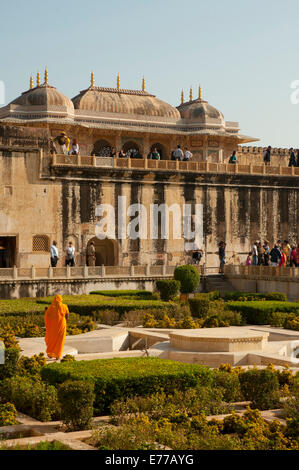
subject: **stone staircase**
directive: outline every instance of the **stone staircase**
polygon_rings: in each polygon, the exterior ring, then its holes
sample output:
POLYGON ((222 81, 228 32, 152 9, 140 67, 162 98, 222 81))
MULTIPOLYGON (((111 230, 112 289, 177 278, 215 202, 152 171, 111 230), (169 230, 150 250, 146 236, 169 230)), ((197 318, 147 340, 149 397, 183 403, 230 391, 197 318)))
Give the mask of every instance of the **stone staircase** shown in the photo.
POLYGON ((223 296, 226 292, 230 292, 235 290, 231 284, 229 282, 223 275, 219 274, 214 274, 216 275, 210 275, 206 277, 205 282, 205 288, 206 292, 214 291, 216 290, 220 291, 220 295, 223 296))

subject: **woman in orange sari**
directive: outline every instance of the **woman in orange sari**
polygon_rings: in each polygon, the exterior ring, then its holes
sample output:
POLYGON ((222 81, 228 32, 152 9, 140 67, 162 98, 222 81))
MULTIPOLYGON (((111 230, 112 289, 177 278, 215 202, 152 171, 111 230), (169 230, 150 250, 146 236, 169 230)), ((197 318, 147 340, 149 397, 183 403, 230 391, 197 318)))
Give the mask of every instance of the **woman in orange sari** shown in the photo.
POLYGON ((65 340, 67 323, 69 312, 67 305, 62 303, 62 298, 60 295, 56 295, 50 306, 47 309, 45 313, 45 322, 46 330, 45 341, 47 348, 46 353, 49 358, 56 358, 57 360, 61 357, 65 340))

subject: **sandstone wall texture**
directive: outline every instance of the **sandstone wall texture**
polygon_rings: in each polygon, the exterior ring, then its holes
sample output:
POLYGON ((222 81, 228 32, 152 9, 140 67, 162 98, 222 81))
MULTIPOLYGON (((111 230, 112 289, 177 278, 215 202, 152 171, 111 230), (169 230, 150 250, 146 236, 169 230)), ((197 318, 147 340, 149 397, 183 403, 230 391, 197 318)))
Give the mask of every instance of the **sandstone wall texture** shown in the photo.
MULTIPOLYGON (((227 243, 227 254, 228 262, 237 264, 244 263, 253 241, 268 239, 271 245, 278 239, 289 239, 292 243, 299 242, 298 185, 297 177, 285 176, 181 173, 169 171, 132 170, 117 168, 66 168, 50 169, 50 158, 48 154, 48 130, 26 128, 10 128, 9 133, 4 127, 0 127, 0 238, 15 237, 15 264, 19 267, 29 268, 33 265, 41 267, 49 267, 49 253, 42 243, 39 251, 34 244, 34 237, 45 237, 49 244, 55 239, 60 253, 59 267, 64 264, 63 253, 69 240, 73 240, 76 250, 76 264, 81 265, 86 263, 86 249, 88 242, 96 236, 96 225, 99 219, 96 214, 96 207, 102 204, 110 204, 115 210, 115 227, 118 232, 119 196, 126 196, 128 204, 143 204, 147 213, 147 239, 96 240, 98 253, 97 263, 122 266, 146 264, 165 264, 174 265, 188 262, 190 258, 184 247, 184 239, 173 239, 172 215, 170 215, 170 239, 150 239, 150 204, 178 204, 182 213, 184 204, 191 204, 194 224, 195 204, 203 204, 203 232, 202 247, 205 253, 207 266, 218 266, 217 248, 221 239, 227 243)), ((240 163, 247 163, 255 159, 254 163, 261 163, 263 149, 247 148, 239 151, 240 163)), ((285 166, 288 160, 288 151, 273 149, 273 159, 285 166)), ((133 217, 126 217, 127 225, 133 217)), ((161 227, 161 220, 157 223, 161 227)))

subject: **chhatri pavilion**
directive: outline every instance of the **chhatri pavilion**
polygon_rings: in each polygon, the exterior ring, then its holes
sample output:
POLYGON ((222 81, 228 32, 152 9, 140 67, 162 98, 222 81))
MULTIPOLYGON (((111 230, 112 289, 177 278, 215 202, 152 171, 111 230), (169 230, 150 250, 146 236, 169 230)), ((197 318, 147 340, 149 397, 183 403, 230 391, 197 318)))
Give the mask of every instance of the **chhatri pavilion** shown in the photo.
POLYGON ((221 162, 226 161, 239 144, 259 140, 254 138, 240 134, 238 122, 225 121, 223 114, 202 98, 201 86, 197 98, 193 97, 192 87, 190 91, 189 100, 185 101, 183 90, 181 94, 181 104, 175 107, 159 99, 154 95, 146 91, 145 82, 143 77, 141 90, 121 89, 119 75, 116 88, 99 87, 95 86, 94 73, 91 74, 90 86, 71 99, 70 99, 48 83, 48 73, 45 69, 44 84, 40 83, 40 73, 37 74, 36 87, 31 76, 30 88, 6 106, 0 109, 0 122, 15 125, 47 128, 54 137, 63 129, 70 137, 78 139, 81 155, 89 155, 94 152, 97 156, 107 156, 114 147, 117 153, 123 148, 125 152, 136 150, 145 157, 156 147, 162 159, 170 159, 171 152, 178 144, 191 150, 194 161, 202 161, 221 162))

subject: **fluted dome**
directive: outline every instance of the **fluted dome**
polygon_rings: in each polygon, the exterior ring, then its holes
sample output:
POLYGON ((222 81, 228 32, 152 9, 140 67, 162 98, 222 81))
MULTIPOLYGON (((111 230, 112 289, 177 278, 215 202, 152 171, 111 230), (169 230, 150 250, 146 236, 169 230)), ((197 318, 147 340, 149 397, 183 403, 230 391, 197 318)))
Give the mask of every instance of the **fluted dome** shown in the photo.
POLYGON ((43 84, 25 92, 19 97, 10 103, 11 105, 26 106, 35 106, 42 107, 46 109, 61 108, 65 108, 73 111, 74 107, 72 101, 67 97, 60 92, 54 87, 47 84, 43 84))
POLYGON ((141 116, 166 118, 171 119, 176 121, 180 119, 180 113, 176 108, 167 103, 144 91, 119 89, 99 87, 91 87, 86 90, 79 92, 81 93, 72 99, 75 110, 101 114, 109 114, 113 113, 117 114, 141 116))
POLYGON ((177 107, 180 113, 182 119, 185 119, 192 122, 204 124, 211 120, 218 120, 223 126, 225 123, 223 114, 215 108, 208 103, 208 102, 201 99, 197 99, 184 103, 177 107))

